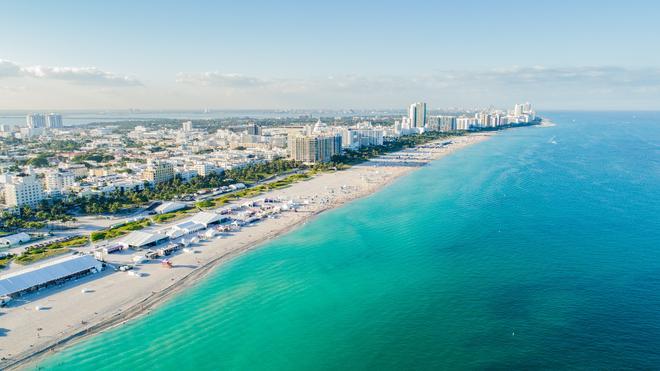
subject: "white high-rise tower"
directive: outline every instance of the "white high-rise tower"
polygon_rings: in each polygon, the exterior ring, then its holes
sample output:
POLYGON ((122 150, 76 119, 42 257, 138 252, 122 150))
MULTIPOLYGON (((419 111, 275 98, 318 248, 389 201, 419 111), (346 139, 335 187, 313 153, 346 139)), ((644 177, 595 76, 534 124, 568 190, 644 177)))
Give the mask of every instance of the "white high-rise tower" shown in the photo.
POLYGON ((410 105, 409 114, 410 126, 416 128, 422 128, 426 126, 426 103, 418 102, 410 105))
POLYGON ((26 117, 26 121, 27 127, 32 129, 39 128, 44 128, 46 125, 46 120, 44 115, 42 114, 28 114, 26 117))
POLYGON ((49 128, 61 128, 63 127, 62 116, 58 114, 52 113, 51 113, 46 116, 46 127, 49 128))

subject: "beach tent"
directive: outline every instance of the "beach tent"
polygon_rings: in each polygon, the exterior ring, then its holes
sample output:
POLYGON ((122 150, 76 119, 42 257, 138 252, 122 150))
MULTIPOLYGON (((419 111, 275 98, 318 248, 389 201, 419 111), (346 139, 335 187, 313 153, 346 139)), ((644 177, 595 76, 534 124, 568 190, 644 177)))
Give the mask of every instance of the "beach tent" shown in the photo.
POLYGON ((94 273, 102 270, 102 263, 97 260, 91 255, 71 255, 66 257, 50 261, 40 265, 34 266, 15 272, 0 276, 0 296, 16 296, 26 292, 38 289, 56 283, 88 273, 94 273))
POLYGON ((21 233, 14 234, 6 236, 0 238, 0 246, 12 246, 31 241, 31 236, 26 233, 21 232, 21 233))
POLYGON ((193 216, 190 220, 197 223, 203 224, 205 228, 212 224, 218 223, 227 218, 217 213, 211 212, 199 212, 193 216))
POLYGON ((128 235, 121 239, 121 243, 129 247, 136 248, 141 248, 149 246, 153 246, 158 244, 168 239, 168 236, 158 232, 152 233, 141 231, 133 231, 128 235))

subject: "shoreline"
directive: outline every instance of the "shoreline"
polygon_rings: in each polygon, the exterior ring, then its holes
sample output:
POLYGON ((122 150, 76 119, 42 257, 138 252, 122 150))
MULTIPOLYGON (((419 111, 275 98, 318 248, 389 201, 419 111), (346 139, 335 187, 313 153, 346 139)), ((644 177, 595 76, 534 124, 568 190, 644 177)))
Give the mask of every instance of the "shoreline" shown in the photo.
MULTIPOLYGON (((36 312, 28 311, 28 303, 12 307, 9 313, 3 313, 2 317, 13 317, 22 322, 17 327, 25 332, 22 338, 20 333, 16 333, 19 338, 16 352, 7 352, 4 343, 15 335, 11 329, 0 338, 1 369, 14 369, 33 365, 49 355, 87 338, 139 318, 149 313, 188 288, 194 286, 231 260, 259 247, 266 242, 295 230, 322 213, 376 193, 396 180, 431 162, 471 145, 490 139, 496 132, 478 132, 434 141, 414 148, 381 156, 343 171, 317 175, 310 180, 297 183, 282 190, 271 191, 256 198, 270 197, 274 194, 294 194, 303 193, 303 188, 317 194, 328 188, 327 184, 336 185, 347 183, 360 188, 345 196, 334 194, 328 197, 329 201, 312 205, 309 210, 287 214, 286 222, 273 222, 264 228, 255 227, 256 238, 235 236, 225 251, 209 250, 229 239, 221 239, 204 242, 202 247, 209 256, 204 262, 194 266, 182 275, 176 276, 175 272, 166 272, 161 268, 154 268, 152 275, 170 279, 169 283, 153 291, 153 284, 144 288, 127 288, 122 294, 129 297, 106 297, 102 300, 114 300, 114 304, 91 308, 91 303, 81 304, 79 311, 95 313, 79 313, 74 324, 61 319, 57 322, 44 321, 55 328, 50 331, 55 335, 39 337, 39 323, 31 323, 30 317, 37 315, 56 316, 55 311, 36 312), (454 143, 440 150, 428 149, 432 144, 453 139, 454 143), (412 156, 413 160, 400 162, 395 159, 403 154, 412 156), (36 330, 38 341, 29 338, 26 330, 36 330), (82 320, 78 323, 77 318, 85 318, 86 314, 92 318, 88 321, 82 320), (375 181, 369 180, 369 176, 376 177, 375 181), (50 341, 41 339, 51 337, 50 341)), ((61 287, 43 290, 48 294, 25 300, 30 303, 47 301, 59 304, 58 300, 80 300, 79 284, 68 283, 61 287)), ((94 275, 81 279, 82 284, 100 286, 99 291, 120 283, 110 281, 110 277, 124 279, 127 275, 117 272, 106 273, 95 279, 94 275)), ((191 261, 190 255, 179 254, 172 257, 178 266, 180 256, 184 263, 191 261)), ((158 279, 156 276, 129 280, 134 282, 158 279)), ((249 227, 238 234, 248 234, 254 227, 249 227)))

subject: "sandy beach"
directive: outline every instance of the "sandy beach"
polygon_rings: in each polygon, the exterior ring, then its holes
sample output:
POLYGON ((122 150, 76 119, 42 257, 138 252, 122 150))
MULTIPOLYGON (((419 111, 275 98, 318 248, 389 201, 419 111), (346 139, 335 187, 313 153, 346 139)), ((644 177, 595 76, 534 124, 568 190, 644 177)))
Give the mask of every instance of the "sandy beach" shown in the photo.
MULTIPOLYGON (((163 268, 157 260, 137 266, 141 277, 111 269, 16 299, 8 307, 0 309, 0 369, 18 368, 85 337, 124 323, 141 315, 147 315, 158 305, 196 283, 225 262, 303 224, 321 212, 337 207, 350 201, 371 194, 401 176, 443 156, 489 138, 495 133, 473 133, 468 135, 447 139, 380 157, 343 171, 319 174, 308 180, 296 183, 287 188, 272 191, 255 198, 275 198, 301 201, 301 208, 296 212, 282 212, 278 218, 269 218, 245 227, 241 231, 199 242, 194 247, 194 253, 179 252, 171 257, 172 269, 163 268), (452 144, 444 146, 439 144, 452 139, 452 144), (37 305, 42 310, 34 310, 37 305)), ((120 264, 129 262, 135 251, 126 251, 108 256, 109 263, 120 264)))

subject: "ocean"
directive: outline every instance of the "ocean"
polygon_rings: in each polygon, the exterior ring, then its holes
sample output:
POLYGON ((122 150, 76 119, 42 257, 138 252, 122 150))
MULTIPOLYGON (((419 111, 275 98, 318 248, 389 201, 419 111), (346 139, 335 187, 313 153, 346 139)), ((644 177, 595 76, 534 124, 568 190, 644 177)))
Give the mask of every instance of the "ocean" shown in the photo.
POLYGON ((80 342, 43 360, 37 367, 59 370, 327 370, 538 369, 660 369, 660 112, 550 112, 545 114, 556 126, 519 128, 505 131, 488 140, 452 154, 398 180, 377 193, 321 215, 312 222, 220 267, 194 288, 174 297, 149 315, 80 342))

